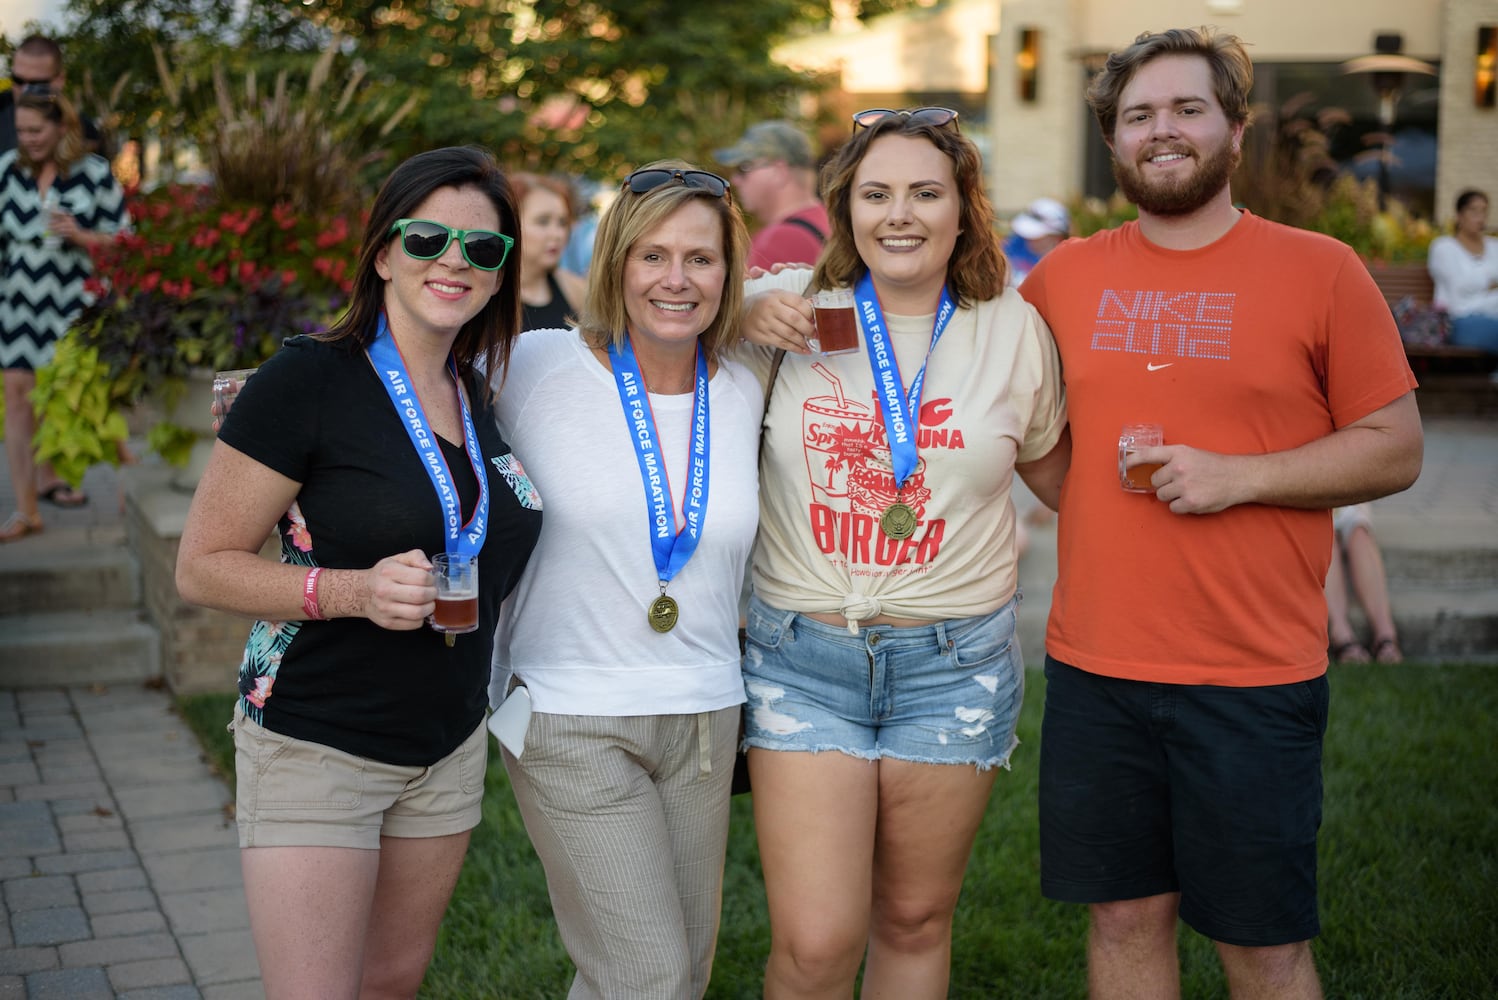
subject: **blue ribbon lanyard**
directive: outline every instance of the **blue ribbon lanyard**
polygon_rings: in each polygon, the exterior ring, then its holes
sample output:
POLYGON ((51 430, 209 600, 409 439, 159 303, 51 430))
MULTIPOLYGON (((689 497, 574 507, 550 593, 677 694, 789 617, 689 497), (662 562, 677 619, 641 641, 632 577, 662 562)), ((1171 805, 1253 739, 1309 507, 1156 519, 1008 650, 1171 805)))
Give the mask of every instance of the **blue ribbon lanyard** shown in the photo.
POLYGON ((895 353, 886 330, 882 311, 870 272, 866 270, 855 286, 855 295, 873 377, 889 444, 897 492, 917 466, 917 424, 925 374, 932 352, 948 326, 957 306, 944 284, 930 342, 921 367, 912 382, 907 396, 904 390, 895 353))
POLYGON ((441 505, 444 529, 445 550, 448 554, 476 556, 483 546, 486 535, 489 506, 488 480, 480 453, 473 420, 459 380, 455 360, 449 355, 447 366, 457 387, 467 456, 479 484, 479 498, 472 517, 467 524, 462 524, 460 499, 435 435, 430 429, 410 379, 403 357, 390 331, 386 317, 382 312, 375 339, 366 350, 392 402, 433 485, 441 505))
POLYGON ((708 372, 705 356, 699 343, 697 350, 689 482, 684 495, 682 528, 677 530, 673 503, 652 410, 647 397, 647 390, 627 333, 622 350, 611 342, 607 352, 630 435, 636 446, 636 454, 645 495, 652 552, 662 592, 696 550, 705 521, 709 490, 709 432, 708 372))

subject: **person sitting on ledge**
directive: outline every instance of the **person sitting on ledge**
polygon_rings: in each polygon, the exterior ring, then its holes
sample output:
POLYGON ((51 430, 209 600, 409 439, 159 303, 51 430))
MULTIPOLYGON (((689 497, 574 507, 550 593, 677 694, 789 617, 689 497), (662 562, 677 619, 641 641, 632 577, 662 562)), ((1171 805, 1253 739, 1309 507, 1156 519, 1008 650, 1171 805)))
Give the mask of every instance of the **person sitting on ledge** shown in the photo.
POLYGON ((1326 580, 1330 660, 1339 663, 1377 663, 1395 664, 1403 662, 1392 613, 1386 572, 1379 546, 1373 534, 1369 503, 1337 508, 1334 513, 1334 533, 1332 557, 1326 580), (1350 596, 1355 596, 1362 607, 1374 638, 1370 649, 1357 638, 1349 617, 1350 596))
POLYGON ((1459 346, 1475 347, 1491 354, 1498 354, 1498 237, 1486 235, 1489 200, 1484 192, 1469 188, 1457 196, 1454 235, 1437 237, 1430 245, 1427 265, 1434 284, 1433 304, 1448 313, 1451 319, 1449 343, 1459 346))

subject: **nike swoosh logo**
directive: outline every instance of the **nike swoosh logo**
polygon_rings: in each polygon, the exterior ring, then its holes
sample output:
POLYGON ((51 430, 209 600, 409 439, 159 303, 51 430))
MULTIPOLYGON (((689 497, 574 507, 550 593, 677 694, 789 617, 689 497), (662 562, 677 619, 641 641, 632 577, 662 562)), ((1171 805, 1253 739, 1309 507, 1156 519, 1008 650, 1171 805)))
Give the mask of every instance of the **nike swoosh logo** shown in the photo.
POLYGON ((1175 363, 1158 364, 1160 365, 1149 363, 1146 370, 1152 372, 1170 367, 1175 363))

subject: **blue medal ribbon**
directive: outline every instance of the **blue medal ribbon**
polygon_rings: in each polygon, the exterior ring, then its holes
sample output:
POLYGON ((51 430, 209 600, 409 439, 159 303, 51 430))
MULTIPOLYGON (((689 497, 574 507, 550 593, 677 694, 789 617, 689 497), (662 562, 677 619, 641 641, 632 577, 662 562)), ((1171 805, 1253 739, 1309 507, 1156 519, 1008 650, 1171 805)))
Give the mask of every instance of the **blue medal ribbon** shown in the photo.
POLYGON ((386 317, 382 312, 375 339, 367 349, 367 354, 392 402, 433 485, 441 505, 444 529, 445 551, 450 554, 476 556, 482 548, 486 536, 489 505, 488 479, 483 463, 471 414, 458 377, 455 360, 449 355, 447 366, 457 387, 467 456, 479 484, 479 498, 472 517, 467 524, 462 523, 460 499, 435 435, 430 429, 410 379, 403 357, 390 331, 386 317))
POLYGON ((683 500, 683 526, 678 530, 670 490, 652 410, 647 397, 648 391, 627 334, 622 349, 611 343, 607 352, 631 438, 634 442, 645 495, 652 553, 662 591, 696 551, 704 525, 709 493, 709 413, 708 368, 700 343, 697 348, 689 480, 683 500))
POLYGON ((855 295, 871 368, 891 453, 894 478, 898 492, 918 463, 917 439, 918 419, 924 380, 930 357, 955 312, 956 304, 944 284, 930 342, 921 367, 912 382, 907 396, 870 271, 865 272, 855 286, 855 295))

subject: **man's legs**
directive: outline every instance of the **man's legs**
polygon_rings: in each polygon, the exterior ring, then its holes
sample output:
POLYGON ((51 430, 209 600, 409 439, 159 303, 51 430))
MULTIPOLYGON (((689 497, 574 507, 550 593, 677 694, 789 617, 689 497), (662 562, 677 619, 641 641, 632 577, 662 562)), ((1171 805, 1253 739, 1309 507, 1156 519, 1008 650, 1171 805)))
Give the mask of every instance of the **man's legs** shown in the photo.
POLYGON ((1320 750, 1327 705, 1326 678, 1264 688, 1230 688, 1139 683, 1085 674, 1048 658, 1046 707, 1041 746, 1042 891, 1052 899, 1089 903, 1092 922, 1088 947, 1092 996, 1102 998, 1179 996, 1175 941, 1177 916, 1217 944, 1235 997, 1320 996, 1308 942, 1316 934, 1315 845, 1321 810, 1320 750))
POLYGON ((1231 997, 1235 1000, 1320 1000, 1322 993, 1309 942, 1303 941, 1283 945, 1264 947, 1241 947, 1217 942, 1217 950, 1227 976, 1231 997))
POLYGON ((1089 994, 1093 1000, 1169 1000, 1180 996, 1179 969, 1176 944, 1178 893, 1169 893, 1144 898, 1091 904, 1088 946, 1089 994))

